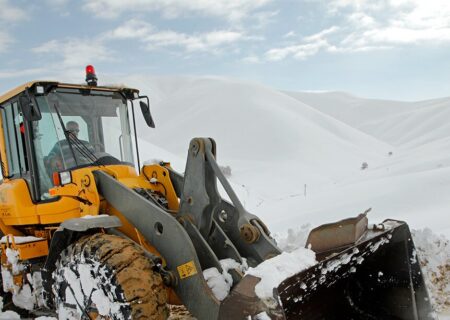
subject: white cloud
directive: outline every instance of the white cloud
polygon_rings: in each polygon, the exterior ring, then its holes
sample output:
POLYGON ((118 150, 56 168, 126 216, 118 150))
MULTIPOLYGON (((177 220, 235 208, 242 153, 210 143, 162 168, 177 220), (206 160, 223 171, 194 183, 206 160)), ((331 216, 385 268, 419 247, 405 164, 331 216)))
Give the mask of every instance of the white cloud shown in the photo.
POLYGON ((327 36, 331 34, 336 33, 340 28, 336 26, 332 26, 332 27, 325 29, 317 33, 303 38, 304 41, 309 42, 313 42, 323 40, 327 36))
POLYGON ((365 13, 361 12, 355 12, 351 14, 350 14, 347 19, 351 24, 352 25, 357 27, 358 28, 368 28, 375 27, 376 25, 375 19, 371 16, 365 13))
POLYGON ((279 11, 263 11, 252 14, 251 19, 252 20, 248 22, 249 27, 253 29, 264 29, 268 25, 276 21, 276 17, 279 15, 279 11))
POLYGON ((152 49, 166 47, 181 47, 188 51, 213 51, 224 45, 231 44, 242 39, 243 35, 238 32, 222 30, 223 31, 216 31, 200 34, 188 35, 184 33, 180 33, 173 31, 164 31, 152 33, 143 39, 146 44, 148 49, 152 49))
POLYGON ((265 53, 265 59, 272 61, 277 61, 282 60, 290 56, 302 60, 307 58, 316 54, 322 49, 333 51, 333 46, 328 43, 327 36, 331 35, 339 31, 340 28, 336 26, 332 26, 317 33, 304 37, 299 44, 286 46, 278 48, 274 48, 269 50, 265 53))
POLYGON ((108 33, 105 37, 111 39, 141 39, 147 36, 153 32, 153 26, 145 22, 135 19, 131 19, 131 20, 118 27, 112 31, 108 33))
POLYGON ((251 64, 256 64, 261 63, 261 59, 257 56, 255 55, 252 55, 248 56, 242 59, 243 62, 251 64))
POLYGON ((215 31, 204 34, 204 39, 207 44, 213 46, 218 46, 224 44, 232 43, 240 40, 243 38, 243 34, 239 32, 222 30, 220 31, 215 31))
POLYGON ((267 60, 273 61, 277 61, 282 60, 289 56, 291 56, 297 59, 303 60, 310 56, 317 54, 321 49, 326 48, 330 46, 327 41, 323 40, 319 40, 321 41, 316 41, 312 43, 307 43, 272 49, 266 52, 265 56, 267 60))
POLYGON ((419 44, 428 42, 441 43, 446 43, 450 42, 450 1, 446 0, 386 0, 380 1, 358 0, 332 0, 329 6, 331 11, 340 8, 350 8, 352 10, 345 20, 351 24, 346 38, 351 38, 363 45, 369 45, 373 47, 391 45, 419 44))
POLYGON ((229 20, 234 21, 240 20, 254 11, 263 7, 272 0, 176 0, 129 0, 125 1, 121 0, 85 0, 83 8, 98 17, 103 18, 115 18, 126 12, 161 12, 165 18, 175 18, 187 14, 198 14, 208 16, 222 17, 229 20))
POLYGON ((127 22, 108 33, 103 36, 103 38, 109 40, 136 39, 144 44, 148 50, 152 50, 169 47, 177 47, 189 52, 199 51, 212 52, 216 52, 225 46, 231 45, 240 41, 257 40, 259 38, 247 37, 241 31, 227 30, 218 30, 202 33, 187 34, 171 30, 158 30, 148 23, 134 19, 127 22))
POLYGON ((27 19, 27 15, 25 11, 17 7, 12 4, 7 0, 0 0, 0 52, 5 52, 14 41, 14 39, 10 30, 11 24, 27 19))
POLYGON ((283 38, 291 38, 296 36, 296 33, 295 32, 291 30, 292 31, 290 31, 283 35, 283 38))
MULTIPOLYGON (((382 0, 378 1, 366 0, 322 0, 323 4, 331 15, 335 25, 309 36, 304 37, 296 44, 291 44, 270 49, 265 53, 265 58, 272 61, 282 60, 289 57, 304 59, 323 51, 334 53, 360 52, 378 50, 385 50, 404 46, 438 44, 450 44, 450 1, 446 0, 382 0)), ((292 33, 288 33, 282 38, 289 38, 292 33)))
POLYGON ((429 29, 415 30, 409 28, 389 27, 378 30, 370 30, 363 33, 361 41, 364 44, 392 44, 390 45, 399 44, 412 44, 424 42, 433 42, 437 43, 446 42, 450 42, 450 28, 429 29))
POLYGON ((8 0, 0 0, 0 22, 17 22, 23 20, 27 18, 27 15, 25 11, 11 4, 10 4, 8 0))
POLYGON ((61 58, 61 67, 65 68, 78 67, 83 67, 83 66, 101 61, 108 61, 113 60, 113 53, 103 45, 101 41, 97 41, 90 39, 67 39, 65 40, 52 40, 32 49, 33 52, 39 54, 45 54, 46 56, 53 55, 61 58))

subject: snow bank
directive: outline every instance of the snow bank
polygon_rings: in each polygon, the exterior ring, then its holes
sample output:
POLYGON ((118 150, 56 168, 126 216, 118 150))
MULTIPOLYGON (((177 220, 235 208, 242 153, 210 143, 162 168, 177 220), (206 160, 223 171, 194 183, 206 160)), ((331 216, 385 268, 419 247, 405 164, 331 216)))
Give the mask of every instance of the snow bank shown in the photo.
POLYGON ((10 320, 21 319, 19 315, 19 314, 16 313, 12 311, 7 310, 9 311, 1 312, 0 313, 0 319, 3 320, 10 320))
POLYGON ((0 296, 0 315, 0 320, 9 320, 20 319, 20 316, 16 313, 12 311, 2 311, 1 310, 3 310, 3 297, 0 296))
POLYGON ((419 230, 412 230, 412 233, 421 267, 424 274, 425 281, 429 292, 431 301, 436 311, 441 312, 446 310, 450 313, 450 241, 443 236, 436 235, 429 228, 419 230))
POLYGON ((279 285, 282 281, 291 276, 316 264, 315 253, 311 250, 304 248, 299 248, 291 252, 284 252, 279 255, 265 261, 254 268, 249 268, 246 274, 252 275, 261 278, 261 281, 256 285, 255 290, 258 297, 262 299, 268 299, 273 298, 273 289, 279 285))

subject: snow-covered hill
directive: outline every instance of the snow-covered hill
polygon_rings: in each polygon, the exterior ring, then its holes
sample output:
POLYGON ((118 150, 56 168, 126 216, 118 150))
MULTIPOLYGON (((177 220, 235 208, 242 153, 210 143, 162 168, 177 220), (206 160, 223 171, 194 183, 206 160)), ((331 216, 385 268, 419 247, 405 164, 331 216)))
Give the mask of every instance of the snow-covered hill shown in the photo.
MULTIPOLYGON (((137 87, 150 89, 143 91, 152 97, 152 109, 158 128, 150 132, 141 121, 139 131, 150 133, 140 136, 149 145, 154 144, 175 154, 174 158, 184 159, 190 138, 197 136, 211 136, 218 142, 218 162, 232 167, 231 180, 247 209, 260 216, 277 235, 281 246, 291 249, 303 244, 307 230, 313 226, 355 215, 371 207, 368 220, 374 223, 389 218, 407 221, 411 228, 420 230, 414 233, 419 252, 423 255, 424 268, 432 298, 443 318, 449 297, 448 288, 450 277, 445 269, 450 265, 449 246, 450 226, 450 98, 416 102, 402 102, 359 98, 343 93, 331 92, 325 93, 281 92, 260 85, 220 78, 134 77, 127 80, 137 87), (430 229, 445 236, 438 237, 425 227, 430 229), (362 163, 367 163, 367 168, 362 170, 362 163)), ((178 170, 183 171, 183 162, 177 160, 178 170)))
POLYGON ((177 153, 184 152, 192 136, 213 136, 218 143, 221 158, 229 160, 270 161, 282 161, 293 157, 300 164, 310 166, 312 170, 320 166, 319 172, 328 171, 335 174, 333 167, 352 171, 365 159, 379 159, 381 154, 389 150, 389 146, 321 112, 278 91, 258 85, 216 78, 185 78, 183 83, 178 77, 177 80, 153 78, 140 80, 140 85, 151 88, 150 96, 155 96, 153 108, 158 128, 147 136, 154 143, 177 153), (335 166, 325 165, 331 157, 343 165, 335 166), (170 82, 177 84, 171 90, 167 88, 170 82))
POLYGON ((337 92, 314 93, 308 92, 285 92, 290 96, 340 120, 366 133, 394 146, 401 146, 414 147, 440 140, 448 140, 450 131, 450 124, 448 120, 450 116, 450 98, 444 98, 414 102, 407 102, 369 99, 359 98, 345 93, 337 92))
POLYGON ((256 84, 221 78, 159 77, 142 77, 126 78, 126 83, 140 88, 151 97, 153 114, 157 125, 156 130, 150 130, 140 121, 141 138, 173 153, 180 159, 185 159, 189 140, 195 136, 211 136, 218 142, 218 162, 232 167, 232 182, 244 186, 240 195, 250 210, 263 217, 276 232, 305 222, 315 225, 353 215, 372 207, 369 216, 373 222, 389 218, 406 220, 414 228, 430 227, 435 231, 450 235, 450 219, 445 219, 450 207, 450 199, 447 195, 450 189, 450 127, 447 131, 450 115, 450 99, 440 99, 415 103, 364 99, 341 93, 285 93, 256 84), (363 162, 368 164, 367 170, 360 170, 363 162))
POLYGON ((196 136, 208 136, 216 139, 219 164, 231 167, 231 183, 249 211, 258 215, 276 235, 281 248, 292 249, 302 245, 310 227, 356 215, 370 207, 369 219, 372 224, 390 218, 407 221, 411 228, 420 230, 414 233, 419 252, 426 256, 425 272, 429 275, 428 284, 441 307, 448 303, 449 276, 441 266, 449 265, 450 207, 450 98, 416 102, 405 102, 365 99, 338 92, 311 93, 307 92, 283 92, 252 83, 214 77, 165 77, 133 76, 118 80, 110 77, 109 82, 122 82, 141 89, 141 93, 149 95, 156 129, 147 128, 142 118, 137 116, 141 164, 145 160, 159 160, 170 161, 175 169, 182 172, 190 139, 196 136))

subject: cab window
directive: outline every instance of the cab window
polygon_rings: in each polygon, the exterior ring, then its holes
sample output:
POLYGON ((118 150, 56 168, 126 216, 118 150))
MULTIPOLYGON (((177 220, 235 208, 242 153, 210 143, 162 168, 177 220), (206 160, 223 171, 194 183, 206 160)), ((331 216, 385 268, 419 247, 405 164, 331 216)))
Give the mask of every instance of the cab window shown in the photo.
POLYGON ((8 175, 14 178, 26 176, 29 170, 25 144, 25 131, 23 117, 19 109, 17 102, 3 105, 1 111, 3 130, 5 141, 6 160, 8 169, 8 175))

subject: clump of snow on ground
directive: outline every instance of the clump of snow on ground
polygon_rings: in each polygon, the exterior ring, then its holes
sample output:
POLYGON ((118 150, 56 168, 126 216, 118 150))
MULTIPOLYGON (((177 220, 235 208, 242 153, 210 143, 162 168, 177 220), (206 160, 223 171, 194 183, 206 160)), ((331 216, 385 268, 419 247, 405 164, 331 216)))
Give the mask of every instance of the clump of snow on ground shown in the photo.
POLYGON ((229 293, 232 283, 230 283, 227 276, 219 272, 217 268, 213 267, 207 269, 203 271, 203 275, 209 287, 213 292, 214 296, 220 301, 224 300, 229 293))
POLYGON ((16 285, 13 280, 15 275, 21 274, 25 268, 23 264, 19 262, 19 252, 8 247, 5 252, 7 259, 7 265, 1 265, 3 284, 3 289, 5 292, 9 291, 13 293, 12 301, 15 305, 23 309, 31 311, 37 306, 43 306, 42 291, 42 281, 39 271, 32 274, 27 274, 26 282, 21 286, 16 285))
POLYGON ((271 319, 267 314, 266 312, 262 312, 258 314, 252 319, 257 320, 271 320, 271 319))
POLYGON ((20 316, 16 313, 12 311, 6 311, 2 312, 1 310, 3 310, 3 297, 0 296, 0 319, 3 320, 9 320, 20 319, 20 316))
POLYGON ((203 270, 203 275, 209 287, 213 292, 214 296, 220 301, 224 300, 228 295, 233 284, 233 280, 231 274, 228 272, 233 269, 237 270, 241 272, 245 272, 248 267, 245 258, 241 264, 233 259, 229 258, 227 259, 219 260, 223 271, 221 274, 216 267, 214 267, 203 270))
POLYGON ((450 309, 450 241, 443 236, 440 236, 432 232, 429 228, 419 230, 412 230, 412 233, 421 267, 424 274, 425 281, 429 292, 431 301, 436 311, 441 312, 450 309))
POLYGON ((284 252, 274 257, 263 262, 254 268, 249 268, 246 274, 252 275, 261 278, 261 281, 256 285, 255 290, 258 297, 262 299, 268 299, 273 298, 273 289, 279 285, 282 281, 291 276, 316 264, 315 254, 312 250, 304 248, 299 248, 291 252, 284 252))
POLYGON ((0 319, 3 320, 10 320, 21 319, 19 315, 19 314, 16 313, 12 311, 7 310, 9 311, 1 312, 0 313, 0 319))
POLYGON ((34 299, 32 290, 29 284, 23 284, 21 288, 14 292, 13 297, 13 304, 23 309, 28 310, 30 311, 34 309, 34 305, 35 299, 34 299))
POLYGON ((289 252, 301 247, 305 247, 306 242, 308 236, 311 229, 311 224, 305 224, 297 228, 288 228, 287 232, 281 233, 274 233, 273 236, 276 240, 278 246, 281 250, 289 252))

